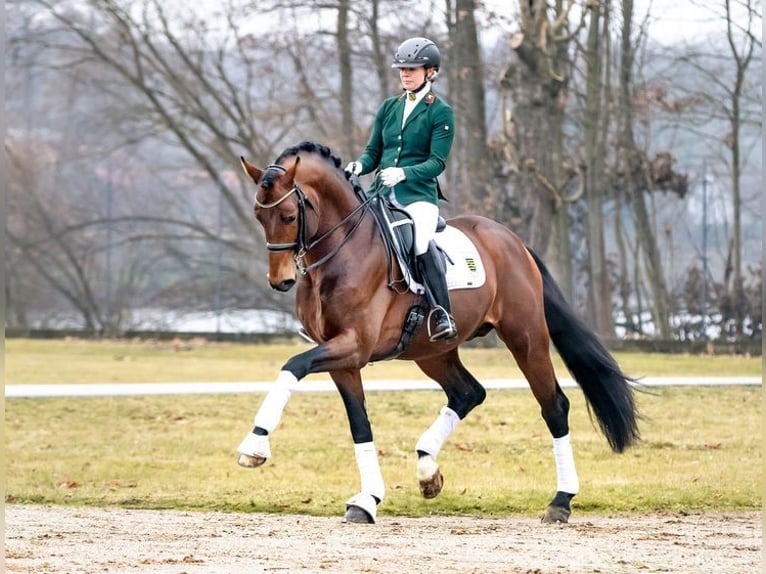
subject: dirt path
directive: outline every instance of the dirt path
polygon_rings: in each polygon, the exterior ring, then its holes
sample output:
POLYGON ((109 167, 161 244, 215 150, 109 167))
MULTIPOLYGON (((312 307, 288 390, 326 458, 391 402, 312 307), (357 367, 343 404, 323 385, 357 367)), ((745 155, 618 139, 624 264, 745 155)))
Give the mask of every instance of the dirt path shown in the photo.
POLYGON ((111 509, 87 509, 6 505, 6 571, 10 573, 216 573, 417 573, 511 573, 542 574, 667 572, 680 573, 750 574, 761 571, 762 526, 760 512, 684 516, 662 515, 624 517, 576 516, 569 525, 543 525, 533 518, 520 517, 483 519, 461 517, 397 518, 383 516, 375 526, 346 525, 338 518, 319 518, 290 515, 205 513, 111 509))

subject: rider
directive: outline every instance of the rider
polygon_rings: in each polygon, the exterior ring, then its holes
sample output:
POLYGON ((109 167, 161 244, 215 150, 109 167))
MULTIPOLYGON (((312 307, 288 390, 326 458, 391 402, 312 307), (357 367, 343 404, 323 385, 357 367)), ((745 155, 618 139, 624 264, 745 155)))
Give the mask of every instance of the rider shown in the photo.
POLYGON ((453 112, 449 105, 432 92, 432 83, 437 77, 441 61, 440 51, 433 41, 417 36, 405 41, 397 48, 391 67, 399 69, 399 77, 404 90, 402 94, 386 99, 378 110, 368 143, 362 155, 346 167, 346 171, 360 176, 378 170, 371 191, 376 192, 382 184, 392 203, 406 210, 414 222, 416 263, 423 282, 430 291, 436 303, 434 310, 436 318, 431 340, 449 339, 457 335, 456 325, 452 316, 445 276, 438 252, 428 246, 435 235, 439 212, 438 201, 443 198, 437 178, 444 170, 452 145, 454 134, 453 112))

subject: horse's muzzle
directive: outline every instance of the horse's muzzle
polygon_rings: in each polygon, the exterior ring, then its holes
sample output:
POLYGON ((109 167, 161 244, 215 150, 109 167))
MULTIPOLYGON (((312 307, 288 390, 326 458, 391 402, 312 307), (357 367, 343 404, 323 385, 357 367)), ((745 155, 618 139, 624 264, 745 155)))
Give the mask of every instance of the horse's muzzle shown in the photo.
POLYGON ((296 283, 296 279, 286 279, 274 284, 270 282, 271 287, 276 290, 281 292, 285 292, 291 289, 294 285, 296 283))

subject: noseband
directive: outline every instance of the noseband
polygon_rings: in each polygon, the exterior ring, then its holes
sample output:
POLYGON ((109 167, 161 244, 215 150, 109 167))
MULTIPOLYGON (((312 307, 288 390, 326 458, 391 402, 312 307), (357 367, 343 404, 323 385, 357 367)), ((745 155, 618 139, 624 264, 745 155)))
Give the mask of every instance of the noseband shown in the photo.
MULTIPOLYGON (((325 263, 336 254, 345 243, 349 240, 360 224, 370 205, 370 200, 365 201, 325 233, 309 244, 306 235, 306 205, 312 206, 306 196, 296 182, 290 190, 274 202, 266 204, 259 201, 256 194, 254 201, 255 205, 262 209, 270 209, 276 207, 292 195, 296 196, 298 211, 298 233, 295 241, 284 243, 274 243, 266 242, 267 250, 273 252, 294 251, 294 258, 297 270, 303 275, 325 263), (305 264, 304 257, 316 246, 358 213, 361 213, 351 229, 340 243, 333 249, 318 260, 309 265, 305 264)), ((264 172, 264 176, 270 170, 278 171, 282 173, 287 172, 286 168, 278 164, 270 164, 264 172)))

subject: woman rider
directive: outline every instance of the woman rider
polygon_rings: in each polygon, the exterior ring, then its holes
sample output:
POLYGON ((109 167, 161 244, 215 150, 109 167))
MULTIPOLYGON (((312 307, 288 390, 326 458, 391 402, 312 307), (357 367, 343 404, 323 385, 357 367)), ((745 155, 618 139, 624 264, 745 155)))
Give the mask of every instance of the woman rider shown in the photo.
POLYGON ((437 304, 434 310, 436 316, 431 341, 453 338, 458 333, 452 316, 446 281, 436 249, 428 247, 435 235, 439 212, 438 201, 442 196, 437 177, 444 171, 454 137, 453 113, 451 107, 433 93, 432 86, 440 67, 441 58, 439 48, 427 38, 416 37, 404 41, 396 51, 392 66, 398 69, 404 92, 400 95, 386 99, 378 110, 369 141, 362 155, 346 167, 346 171, 360 176, 378 170, 370 192, 376 192, 382 185, 394 204, 406 210, 414 222, 416 263, 422 281, 430 291, 437 304))

